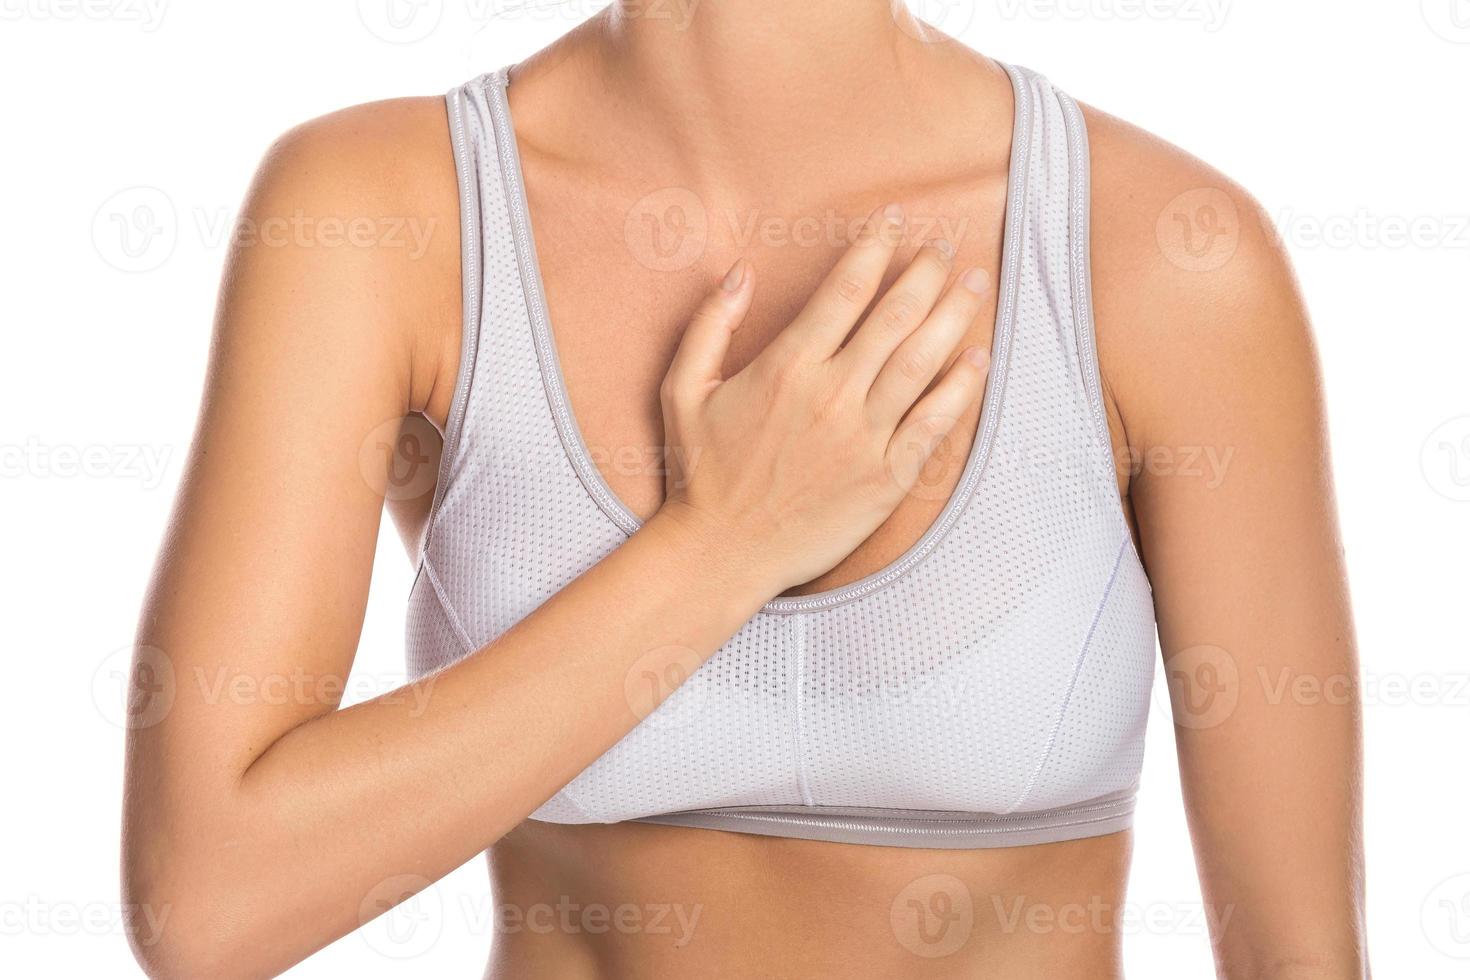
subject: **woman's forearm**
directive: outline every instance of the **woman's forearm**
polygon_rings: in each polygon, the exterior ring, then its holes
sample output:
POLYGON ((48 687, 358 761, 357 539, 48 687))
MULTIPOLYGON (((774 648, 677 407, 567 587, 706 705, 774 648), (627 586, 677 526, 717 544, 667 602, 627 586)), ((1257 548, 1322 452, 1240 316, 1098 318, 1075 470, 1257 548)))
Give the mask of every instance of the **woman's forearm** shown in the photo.
POLYGON ((203 794, 179 803, 178 820, 143 849, 148 858, 132 869, 135 897, 163 922, 166 939, 206 939, 203 949, 182 954, 192 973, 202 952, 211 971, 275 972, 362 924, 361 906, 389 881, 402 899, 402 881, 426 884, 457 867, 510 830, 636 725, 653 705, 728 638, 771 596, 770 573, 699 522, 665 512, 508 632, 464 659, 403 689, 337 712, 328 706, 260 752, 226 796, 203 794))
MULTIPOLYGON (((797 318, 743 370, 725 379, 721 367, 753 297, 753 272, 739 262, 692 316, 660 392, 668 445, 699 454, 672 453, 664 506, 633 538, 484 648, 414 685, 342 711, 330 695, 278 703, 180 686, 164 717, 130 732, 124 850, 126 899, 163 939, 137 953, 151 973, 175 977, 276 973, 466 861, 518 824, 626 734, 776 593, 826 572, 878 529, 916 483, 923 464, 984 388, 986 358, 973 349, 948 362, 982 301, 972 276, 950 284, 950 251, 935 245, 923 248, 887 296, 877 297, 897 246, 902 209, 879 209, 797 318), (912 335, 915 347, 901 358, 892 355, 912 335)), ((318 255, 243 254, 225 297, 200 428, 137 639, 183 676, 230 673, 256 691, 285 676, 345 674, 357 644, 382 500, 364 490, 358 445, 386 411, 397 411, 395 343, 367 344, 359 325, 382 304, 362 305, 361 268, 312 270, 318 255), (330 345, 308 330, 320 323, 356 327, 330 345), (316 295, 315 305, 280 296, 316 295), (278 432, 299 432, 281 447, 278 432)), ((319 174, 311 160, 285 169, 319 174)))

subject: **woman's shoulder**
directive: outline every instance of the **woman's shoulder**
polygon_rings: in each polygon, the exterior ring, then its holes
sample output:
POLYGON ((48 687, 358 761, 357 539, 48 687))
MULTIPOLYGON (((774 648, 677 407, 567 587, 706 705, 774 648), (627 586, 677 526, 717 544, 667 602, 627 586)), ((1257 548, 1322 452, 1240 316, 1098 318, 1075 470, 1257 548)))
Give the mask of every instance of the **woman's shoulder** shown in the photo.
MULTIPOLYGON (((1262 385, 1315 383, 1316 363, 1309 323, 1284 246, 1267 212, 1247 190, 1214 167, 1162 139, 1102 111, 1084 105, 1091 156, 1091 246, 1095 316, 1099 355, 1112 409, 1118 413, 1134 450, 1147 450, 1160 420, 1170 416, 1187 425, 1189 412, 1236 411, 1260 398, 1262 385)), ((1196 418, 1197 428, 1208 428, 1210 419, 1196 418)))
POLYGON ((364 290, 390 319, 396 334, 387 338, 404 361, 410 408, 435 419, 447 414, 459 352, 460 273, 458 188, 445 101, 442 96, 411 96, 351 106, 295 125, 273 141, 259 164, 242 213, 260 240, 284 243, 274 264, 310 265, 316 289, 364 290))
POLYGON ((300 123, 280 135, 267 150, 257 170, 250 197, 295 204, 310 217, 341 219, 351 243, 367 243, 384 250, 401 247, 415 258, 434 258, 428 238, 447 238, 457 243, 458 192, 446 105, 440 96, 413 96, 355 105, 300 123))
POLYGON ((1092 236, 1095 263, 1124 265, 1134 277, 1144 276, 1156 290, 1183 292, 1183 299, 1205 295, 1212 290, 1230 290, 1269 271, 1271 265, 1286 260, 1267 212, 1245 188, 1212 166, 1173 144, 1101 110, 1083 105, 1090 147, 1092 236))
POLYGON ((350 106, 297 124, 278 137, 266 152, 256 179, 303 193, 345 203, 424 208, 455 198, 455 182, 445 99, 439 96, 408 96, 350 106))

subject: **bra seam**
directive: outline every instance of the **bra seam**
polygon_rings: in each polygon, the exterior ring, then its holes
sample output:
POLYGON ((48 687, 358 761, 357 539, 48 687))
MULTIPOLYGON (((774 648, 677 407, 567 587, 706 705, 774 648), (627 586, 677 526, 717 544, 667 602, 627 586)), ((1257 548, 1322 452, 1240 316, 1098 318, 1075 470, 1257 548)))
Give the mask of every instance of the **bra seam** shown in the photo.
POLYGON ((793 648, 793 669, 794 717, 793 722, 794 748, 794 764, 798 795, 804 805, 815 806, 806 765, 803 734, 804 714, 804 687, 806 640, 804 623, 794 615, 787 620, 793 648))
POLYGON ((562 798, 571 805, 584 820, 589 823, 601 823, 577 797, 571 790, 569 784, 560 789, 556 795, 562 798))
POLYGON ((1074 663, 1070 680, 1044 751, 1015 804, 1005 811, 1007 814, 1019 812, 1031 795, 1054 750, 1071 704, 1079 677, 1103 614, 1109 602, 1121 568, 1123 558, 1131 541, 1131 536, 1127 534, 1118 548, 1109 576, 1074 663))
POLYGON ((433 589, 441 609, 464 649, 464 656, 473 653, 478 649, 470 638, 453 604, 448 598, 431 561, 426 556, 422 563, 422 567, 433 589))

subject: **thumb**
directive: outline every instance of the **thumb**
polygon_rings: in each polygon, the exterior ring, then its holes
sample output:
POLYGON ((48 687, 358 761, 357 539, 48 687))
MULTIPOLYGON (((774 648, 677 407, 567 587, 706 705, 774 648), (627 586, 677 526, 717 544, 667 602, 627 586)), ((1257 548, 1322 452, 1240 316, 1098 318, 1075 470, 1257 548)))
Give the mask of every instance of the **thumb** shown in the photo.
POLYGON ((753 270, 743 258, 733 264, 720 285, 705 298, 693 316, 683 335, 666 377, 665 390, 675 398, 701 397, 723 380, 721 370, 733 333, 741 324, 749 308, 752 296, 753 270))

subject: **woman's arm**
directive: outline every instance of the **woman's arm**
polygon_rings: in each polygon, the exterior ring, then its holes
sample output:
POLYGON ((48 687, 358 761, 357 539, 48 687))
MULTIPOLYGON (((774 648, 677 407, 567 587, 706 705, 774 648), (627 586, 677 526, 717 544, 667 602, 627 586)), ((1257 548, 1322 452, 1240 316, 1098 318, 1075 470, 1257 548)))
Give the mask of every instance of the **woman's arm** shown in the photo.
POLYGON ((1135 462, 1130 495, 1155 596, 1165 668, 1170 684, 1185 799, 1206 901, 1212 908, 1219 973, 1232 980, 1263 978, 1359 978, 1366 974, 1358 673, 1316 356, 1306 314, 1286 259, 1262 210, 1240 188, 1193 160, 1099 114, 1092 116, 1096 169, 1094 258, 1100 287, 1097 302, 1105 371, 1135 462))
MULTIPOLYGON (((433 231, 423 254, 379 241, 328 246, 299 230, 278 244, 239 244, 229 258, 199 425, 140 626, 137 643, 162 652, 146 663, 154 680, 172 670, 171 704, 129 734, 124 861, 125 897, 162 923, 162 941, 137 953, 154 976, 274 975, 407 895, 382 887, 400 875, 431 882, 495 842, 625 734, 648 708, 626 695, 630 675, 670 659, 685 669, 711 655, 768 597, 831 568, 896 508, 927 452, 984 386, 983 358, 963 357, 940 374, 980 306, 978 294, 955 286, 943 251, 925 248, 845 349, 837 349, 877 292, 898 236, 869 233, 842 260, 802 314, 746 371, 722 381, 719 364, 755 288, 748 267, 711 295, 688 329, 662 394, 670 444, 699 447, 699 464, 659 513, 625 544, 487 647, 405 689, 339 711, 338 701, 359 637, 383 500, 359 465, 361 444, 381 422, 418 410, 435 416, 455 378, 459 308, 457 201, 442 102, 416 100, 352 110, 302 128, 275 146, 251 191, 245 213, 253 222, 408 218, 433 231), (900 342, 917 346, 901 377, 883 366, 900 342)), ((875 214, 870 233, 893 226, 875 214)))

